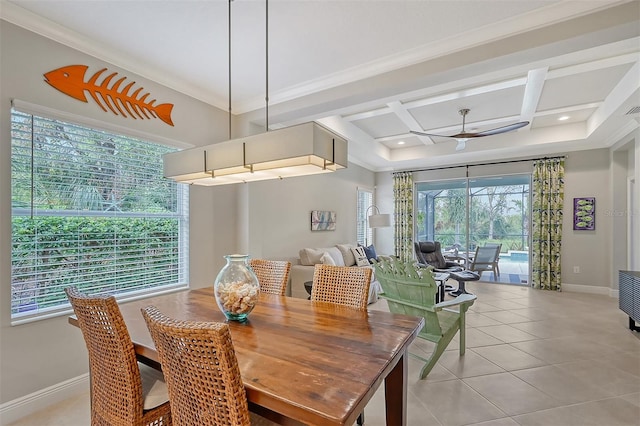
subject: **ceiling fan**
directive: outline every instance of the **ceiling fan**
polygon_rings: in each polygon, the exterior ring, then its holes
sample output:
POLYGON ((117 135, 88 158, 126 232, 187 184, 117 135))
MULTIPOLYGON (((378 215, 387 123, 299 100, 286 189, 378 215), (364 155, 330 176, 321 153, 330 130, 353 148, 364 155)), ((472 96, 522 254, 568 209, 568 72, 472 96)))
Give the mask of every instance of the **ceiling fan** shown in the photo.
POLYGON ((410 130, 410 132, 417 135, 433 137, 440 137, 453 138, 457 139, 458 143, 455 149, 459 151, 466 147, 466 143, 467 139, 489 136, 503 133, 513 131, 528 125, 530 121, 522 121, 513 124, 475 133, 465 131, 466 116, 470 110, 465 108, 458 111, 463 119, 461 132, 454 135, 444 135, 434 134, 410 130))

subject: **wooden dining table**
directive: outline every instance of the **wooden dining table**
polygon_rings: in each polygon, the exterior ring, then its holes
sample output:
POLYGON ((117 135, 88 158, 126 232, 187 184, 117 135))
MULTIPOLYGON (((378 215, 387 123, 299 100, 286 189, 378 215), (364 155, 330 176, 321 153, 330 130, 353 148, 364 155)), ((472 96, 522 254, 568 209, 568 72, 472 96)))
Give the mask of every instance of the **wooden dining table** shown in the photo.
MULTIPOLYGON (((352 425, 384 381, 387 426, 407 425, 407 392, 408 348, 424 324, 424 318, 394 314, 377 310, 361 311, 333 304, 262 293, 247 322, 228 321, 232 339, 251 410, 280 424, 352 425)), ((152 305, 170 317, 183 320, 215 322, 227 321, 215 302, 212 287, 184 291, 121 304, 120 308, 140 361, 158 366, 158 355, 141 313, 141 308, 152 305)), ((70 323, 77 326, 76 318, 70 317, 70 323)))

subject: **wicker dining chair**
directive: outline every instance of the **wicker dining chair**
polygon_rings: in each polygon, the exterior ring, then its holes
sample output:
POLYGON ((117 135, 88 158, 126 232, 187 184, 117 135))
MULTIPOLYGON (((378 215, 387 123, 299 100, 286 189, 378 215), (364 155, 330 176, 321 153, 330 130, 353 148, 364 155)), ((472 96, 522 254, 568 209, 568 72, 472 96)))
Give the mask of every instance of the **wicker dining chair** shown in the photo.
POLYGON ((85 340, 89 355, 91 407, 91 426, 147 426, 167 426, 172 424, 170 408, 166 386, 161 372, 137 362, 134 347, 114 296, 86 296, 73 287, 68 287, 65 291, 74 311, 85 340))
POLYGON ((260 291, 267 293, 280 295, 284 296, 286 292, 286 288, 289 277, 291 267, 291 263, 287 261, 270 260, 260 259, 250 259, 249 263, 256 275, 258 279, 260 287, 260 291))
MULTIPOLYGON (((314 270, 313 282, 310 297, 312 301, 320 301, 333 303, 361 310, 367 310, 372 269, 367 267, 355 267, 337 266, 321 264, 316 264, 314 270)), ((358 425, 364 425, 364 413, 361 413, 356 421, 358 425)))
POLYGON ((157 350, 167 383, 174 425, 181 426, 204 425, 226 425, 243 426, 252 424, 249 412, 247 399, 229 330, 227 323, 183 321, 174 320, 161 313, 154 305, 141 310, 157 350))
POLYGON ((311 301, 321 301, 334 303, 362 310, 367 310, 372 269, 367 267, 355 267, 337 266, 322 264, 315 265, 311 294, 311 301))

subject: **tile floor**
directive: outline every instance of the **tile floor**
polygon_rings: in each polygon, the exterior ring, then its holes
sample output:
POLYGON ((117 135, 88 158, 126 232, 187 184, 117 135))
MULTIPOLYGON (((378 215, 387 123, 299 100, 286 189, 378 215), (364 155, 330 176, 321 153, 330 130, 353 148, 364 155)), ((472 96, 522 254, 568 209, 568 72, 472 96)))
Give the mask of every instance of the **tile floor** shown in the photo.
MULTIPOLYGON (((467 283, 467 289, 477 295, 478 299, 467 316, 467 351, 464 357, 459 357, 457 340, 453 341, 426 380, 418 380, 417 376, 422 364, 415 358, 409 359, 408 426, 445 425, 481 425, 504 426, 516 425, 567 426, 597 425, 602 426, 640 426, 640 333, 629 331, 627 316, 617 308, 617 299, 588 294, 531 290, 527 287, 477 282, 467 283)), ((80 426, 89 424, 89 394, 83 394, 18 421, 11 426, 53 425, 58 426, 80 426)), ((365 411, 366 426, 384 425, 384 391, 382 387, 374 396, 365 411)), ((430 353, 431 343, 417 340, 411 349, 416 353, 430 353)), ((384 301, 378 301, 371 309, 387 309, 384 301)))

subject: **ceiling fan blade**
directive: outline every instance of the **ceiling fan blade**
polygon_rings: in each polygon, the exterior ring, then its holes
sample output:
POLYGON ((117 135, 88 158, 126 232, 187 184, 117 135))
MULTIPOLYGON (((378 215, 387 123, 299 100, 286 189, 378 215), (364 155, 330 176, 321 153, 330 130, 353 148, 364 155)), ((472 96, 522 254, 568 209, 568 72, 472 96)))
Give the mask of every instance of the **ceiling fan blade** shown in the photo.
POLYGON ((488 136, 492 135, 499 134, 511 131, 527 126, 529 123, 529 121, 518 122, 513 124, 492 129, 480 132, 474 133, 473 136, 465 136, 468 137, 479 137, 488 136))
POLYGON ((456 151, 460 151, 465 149, 467 139, 458 139, 457 144, 455 148, 456 151))

